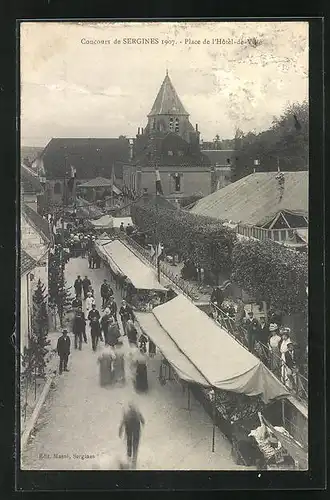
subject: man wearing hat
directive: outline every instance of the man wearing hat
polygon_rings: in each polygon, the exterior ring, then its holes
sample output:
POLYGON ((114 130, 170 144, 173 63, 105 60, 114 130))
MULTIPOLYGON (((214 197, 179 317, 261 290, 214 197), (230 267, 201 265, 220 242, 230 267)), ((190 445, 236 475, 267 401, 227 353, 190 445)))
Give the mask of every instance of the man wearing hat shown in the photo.
POLYGON ((70 349, 71 343, 70 339, 68 335, 68 330, 64 329, 61 336, 59 338, 57 344, 57 352, 59 356, 60 360, 59 369, 59 373, 60 375, 64 371, 68 372, 67 366, 68 362, 68 358, 70 354, 70 349))
POLYGON ((249 310, 248 315, 248 317, 245 324, 246 326, 247 332, 248 348, 251 353, 255 352, 254 351, 255 342, 256 342, 259 332, 259 328, 260 326, 258 321, 254 316, 253 312, 249 310))
POLYGON ((289 342, 287 345, 287 349, 284 354, 284 359, 286 367, 286 376, 285 385, 290 389, 292 389, 296 387, 296 374, 298 370, 297 366, 296 355, 294 348, 293 342, 289 342))

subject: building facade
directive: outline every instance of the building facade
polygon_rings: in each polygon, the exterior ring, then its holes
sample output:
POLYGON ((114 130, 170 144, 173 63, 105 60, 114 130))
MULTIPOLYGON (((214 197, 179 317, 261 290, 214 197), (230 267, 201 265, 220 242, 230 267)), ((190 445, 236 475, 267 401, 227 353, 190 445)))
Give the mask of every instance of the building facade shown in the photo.
POLYGON ((209 158, 200 150, 200 134, 197 124, 194 128, 189 119, 189 115, 181 102, 167 72, 150 112, 147 117, 147 124, 145 128, 139 128, 136 138, 131 140, 131 150, 130 161, 123 168, 123 185, 136 195, 141 195, 146 188, 152 194, 155 189, 155 167, 159 172, 165 197, 176 199, 197 194, 206 196, 216 189, 216 183, 215 170, 211 165, 209 158))
POLYGON ((99 177, 110 179, 113 177, 113 168, 118 188, 122 183, 122 167, 129 159, 129 140, 122 136, 118 138, 53 138, 47 145, 39 156, 34 162, 32 167, 40 176, 44 176, 45 180, 45 189, 47 201, 50 207, 63 204, 63 198, 66 185, 71 174, 71 167, 74 167, 76 174, 76 184, 78 185, 99 177))

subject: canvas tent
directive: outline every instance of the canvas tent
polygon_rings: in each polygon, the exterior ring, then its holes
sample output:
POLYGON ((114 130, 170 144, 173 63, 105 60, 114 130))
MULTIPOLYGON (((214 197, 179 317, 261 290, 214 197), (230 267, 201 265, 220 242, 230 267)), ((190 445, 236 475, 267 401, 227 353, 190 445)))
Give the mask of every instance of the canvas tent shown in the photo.
POLYGON ((103 215, 103 216, 97 219, 98 220, 91 221, 91 225, 92 224, 94 228, 99 229, 108 229, 113 227, 113 217, 109 215, 103 215))
POLYGON ((260 395, 266 404, 273 399, 288 396, 288 391, 264 365, 261 361, 239 344, 224 330, 182 294, 170 301, 153 309, 152 313, 135 313, 141 327, 154 342, 178 374, 184 380, 197 383, 208 387, 241 393, 251 396, 260 395))
POLYGON ((122 276, 126 276, 137 290, 151 290, 166 291, 167 289, 158 282, 156 272, 137 257, 125 244, 118 240, 113 240, 113 241, 103 244, 99 241, 96 242, 96 250, 108 263, 114 272, 122 276))

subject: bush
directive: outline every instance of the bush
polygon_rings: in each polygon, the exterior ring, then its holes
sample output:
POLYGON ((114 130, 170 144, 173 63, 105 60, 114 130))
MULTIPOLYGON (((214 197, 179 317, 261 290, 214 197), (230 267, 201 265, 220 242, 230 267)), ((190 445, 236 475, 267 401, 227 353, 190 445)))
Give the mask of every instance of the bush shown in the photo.
POLYGON ((154 234, 157 227, 157 236, 159 240, 165 247, 165 251, 170 250, 179 254, 184 260, 188 260, 208 271, 218 274, 223 271, 231 270, 232 253, 233 247, 236 240, 236 234, 231 230, 227 228, 210 218, 189 213, 182 210, 178 210, 174 211, 163 208, 134 206, 131 214, 135 225, 148 234, 154 234))
POLYGON ((308 262, 307 255, 290 250, 270 240, 261 241, 257 240, 238 241, 234 248, 231 279, 258 300, 265 300, 269 307, 279 309, 288 314, 299 312, 304 312, 307 308, 307 300, 306 289, 308 282, 308 262))

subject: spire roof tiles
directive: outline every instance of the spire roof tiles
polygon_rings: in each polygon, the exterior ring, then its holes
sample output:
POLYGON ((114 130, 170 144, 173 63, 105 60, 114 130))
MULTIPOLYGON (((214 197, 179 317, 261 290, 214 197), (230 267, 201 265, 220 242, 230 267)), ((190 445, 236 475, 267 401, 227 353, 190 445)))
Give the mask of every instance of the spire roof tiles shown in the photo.
POLYGON ((183 106, 177 93, 173 85, 167 71, 166 75, 157 96, 152 108, 148 116, 163 115, 170 115, 172 114, 177 115, 190 116, 189 115, 183 106))

